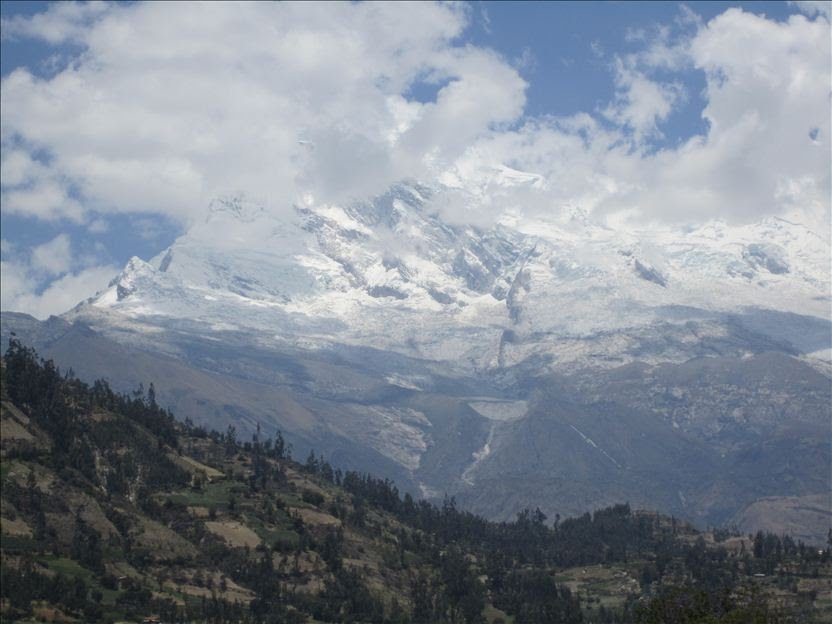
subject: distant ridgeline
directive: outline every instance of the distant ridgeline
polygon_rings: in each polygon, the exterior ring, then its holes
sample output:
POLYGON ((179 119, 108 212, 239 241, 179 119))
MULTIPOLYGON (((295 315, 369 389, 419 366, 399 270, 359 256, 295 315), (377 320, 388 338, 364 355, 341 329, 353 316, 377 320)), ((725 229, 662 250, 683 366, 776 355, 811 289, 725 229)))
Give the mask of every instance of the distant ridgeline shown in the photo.
POLYGON ((630 509, 626 503, 549 524, 541 511, 521 510, 514 522, 494 523, 457 508, 452 498, 439 507, 400 493, 391 481, 336 468, 312 452, 303 464, 294 460, 282 437, 241 442, 232 426, 222 433, 179 422, 156 402, 153 384, 130 395, 114 393, 104 380, 86 385, 12 338, 2 364, 2 620, 213 622, 533 623, 614 622, 821 622, 832 618, 830 549, 821 550, 775 535, 738 536, 725 531, 701 533, 675 519, 630 509))

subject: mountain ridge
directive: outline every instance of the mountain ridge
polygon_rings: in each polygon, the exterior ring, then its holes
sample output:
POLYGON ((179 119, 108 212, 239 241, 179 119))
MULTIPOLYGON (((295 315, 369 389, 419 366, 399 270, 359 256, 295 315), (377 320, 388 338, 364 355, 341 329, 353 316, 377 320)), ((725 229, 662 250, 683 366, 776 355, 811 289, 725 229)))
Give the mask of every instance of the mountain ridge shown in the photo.
MULTIPOLYGON (((241 196, 214 201, 206 219, 149 262, 134 258, 106 290, 65 314, 65 342, 49 338, 51 330, 3 314, 3 336, 15 330, 61 363, 69 360, 70 342, 92 377, 107 376, 115 356, 124 383, 139 383, 131 358, 169 372, 159 383, 159 398, 181 414, 214 427, 232 423, 251 433, 258 423, 271 432, 279 428, 302 448, 318 448, 348 465, 389 475, 410 492, 436 497, 451 493, 491 518, 511 514, 485 493, 525 451, 514 433, 534 425, 560 454, 593 448, 580 433, 627 420, 637 428, 630 442, 665 431, 685 462, 666 454, 662 476, 673 475, 658 491, 650 487, 647 454, 596 452, 581 459, 560 488, 554 481, 542 489, 543 511, 586 509, 585 492, 595 491, 597 500, 612 500, 615 486, 645 497, 643 503, 706 525, 724 523, 760 497, 822 494, 830 482, 805 478, 830 464, 829 452, 823 450, 832 399, 829 362, 832 325, 828 318, 828 247, 823 238, 797 222, 772 217, 748 226, 714 221, 696 228, 623 231, 599 224, 578 208, 527 217, 508 202, 493 224, 479 227, 459 219, 487 202, 510 201, 499 189, 534 193, 535 180, 506 168, 486 173, 483 188, 400 184, 375 199, 343 206, 317 205, 311 196, 289 213, 277 214, 241 196), (760 488, 747 488, 748 458, 757 453, 785 469, 785 478, 760 488), (546 403, 582 414, 564 424, 546 403), (598 476, 618 463, 616 479, 598 476), (782 459, 795 451, 801 455, 791 464, 782 459), (738 475, 718 478, 719 471, 732 469, 738 475)), ((515 506, 534 493, 510 492, 515 506)), ((604 437, 595 432, 586 437, 596 445, 604 437)))

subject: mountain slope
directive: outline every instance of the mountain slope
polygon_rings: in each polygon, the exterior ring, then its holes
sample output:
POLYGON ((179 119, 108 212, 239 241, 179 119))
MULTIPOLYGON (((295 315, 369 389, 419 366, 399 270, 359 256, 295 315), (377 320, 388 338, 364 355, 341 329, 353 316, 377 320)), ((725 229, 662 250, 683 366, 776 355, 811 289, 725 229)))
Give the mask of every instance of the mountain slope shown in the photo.
POLYGON ((179 423, 155 403, 155 388, 120 396, 100 380, 89 387, 13 341, 0 370, 0 446, 1 618, 13 621, 138 621, 158 615, 163 621, 256 622, 496 623, 500 621, 573 623, 599 621, 652 623, 656 611, 683 615, 696 603, 696 616, 716 622, 761 621, 822 621, 829 611, 830 554, 763 532, 753 538, 697 532, 677 520, 619 505, 549 525, 541 511, 521 511, 513 522, 496 524, 457 509, 452 499, 437 507, 402 495, 390 481, 337 468, 311 453, 303 465, 291 459, 283 437, 240 440, 232 428, 223 433, 179 423))
POLYGON ((214 201, 204 220, 148 263, 134 257, 106 290, 44 326, 4 313, 3 334, 14 331, 63 364, 76 366, 86 379, 104 375, 127 385, 158 378, 159 401, 198 422, 221 428, 230 423, 245 431, 282 429, 299 449, 317 448, 344 465, 386 473, 414 493, 437 498, 453 493, 493 518, 510 517, 533 493, 531 488, 510 488, 504 474, 537 483, 548 479, 543 465, 530 462, 525 442, 539 434, 559 453, 576 458, 557 467, 567 487, 542 487, 543 499, 534 499, 548 513, 593 508, 629 491, 645 504, 707 524, 721 524, 759 497, 821 494, 830 490, 828 435, 832 389, 830 381, 829 241, 806 225, 774 218, 741 227, 715 221, 693 229, 613 229, 572 207, 527 214, 502 191, 533 193, 539 179, 504 167, 483 170, 475 186, 449 178, 435 188, 406 182, 369 201, 334 207, 309 200, 279 215, 241 197, 214 201), (474 226, 478 209, 503 201, 499 218, 474 226), (569 421, 547 418, 545 405, 568 406, 569 421), (748 479, 774 465, 783 466, 778 480, 748 479), (510 492, 510 505, 487 494, 494 486, 510 492), (668 450, 646 453, 645 439, 668 450), (601 445, 617 466, 581 437, 601 445))

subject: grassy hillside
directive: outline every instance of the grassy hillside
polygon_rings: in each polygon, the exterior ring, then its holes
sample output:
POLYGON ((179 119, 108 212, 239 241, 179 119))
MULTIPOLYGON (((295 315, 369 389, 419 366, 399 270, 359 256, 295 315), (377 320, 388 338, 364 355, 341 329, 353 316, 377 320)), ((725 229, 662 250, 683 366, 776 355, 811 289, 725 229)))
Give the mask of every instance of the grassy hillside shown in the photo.
POLYGON ((3 359, 0 404, 0 452, 2 555, 1 621, 138 621, 155 616, 166 622, 515 622, 827 622, 832 615, 831 554, 773 535, 744 536, 698 532, 676 520, 618 505, 574 519, 548 518, 538 511, 522 510, 512 523, 493 523, 458 509, 453 499, 439 507, 401 495, 391 481, 339 469, 313 454, 300 463, 282 438, 240 440, 232 427, 221 433, 178 422, 156 403, 153 385, 127 396, 116 394, 102 381, 88 387, 14 341, 3 359))

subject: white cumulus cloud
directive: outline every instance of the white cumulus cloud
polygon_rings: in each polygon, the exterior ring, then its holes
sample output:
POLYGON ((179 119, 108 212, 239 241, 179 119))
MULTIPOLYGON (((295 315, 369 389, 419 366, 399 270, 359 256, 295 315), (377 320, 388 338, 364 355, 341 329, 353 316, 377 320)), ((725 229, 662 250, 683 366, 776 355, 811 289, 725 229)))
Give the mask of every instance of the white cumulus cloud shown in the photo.
POLYGON ((84 299, 103 289, 118 272, 118 267, 100 262, 101 249, 90 249, 74 255, 70 237, 66 234, 59 234, 51 240, 28 249, 3 238, 1 247, 3 259, 0 263, 0 309, 24 312, 43 319, 51 315, 63 313, 84 299))
POLYGON ((796 215, 828 235, 830 203, 830 55, 829 22, 822 16, 812 19, 796 14, 783 23, 737 9, 730 9, 707 23, 698 23, 694 32, 674 43, 672 53, 664 36, 647 43, 646 53, 618 60, 618 82, 621 92, 603 113, 624 128, 604 126, 592 114, 579 114, 568 118, 529 120, 516 130, 494 133, 469 150, 463 170, 473 162, 503 163, 544 176, 547 186, 530 197, 526 191, 522 202, 506 200, 503 205, 528 212, 550 211, 564 205, 576 205, 619 222, 622 215, 643 221, 696 223, 715 218, 747 223, 769 215, 796 215), (673 87, 647 78, 649 70, 656 65, 680 67, 704 73, 706 106, 701 114, 709 126, 705 134, 693 136, 676 146, 653 150, 643 149, 642 139, 656 132, 682 94, 673 87), (655 56, 652 45, 659 44, 665 52, 655 56))
MULTIPOLYGON (((830 52, 828 3, 798 3, 803 12, 781 22, 733 8, 704 23, 691 9, 681 9, 676 25, 632 32, 628 46, 642 46, 640 51, 612 57, 611 77, 617 93, 609 104, 562 118, 523 116, 527 85, 511 62, 493 51, 464 42, 464 32, 474 13, 468 5, 445 3, 299 3, 56 3, 40 14, 3 20, 3 36, 72 45, 62 69, 44 78, 20 67, 4 78, 0 87, 3 212, 47 221, 87 223, 90 231, 106 232, 108 213, 128 213, 140 229, 150 215, 163 215, 186 227, 200 220, 211 198, 241 192, 288 216, 297 197, 311 193, 319 201, 346 201, 378 193, 402 177, 431 182, 449 173, 482 191, 480 205, 459 207, 451 197, 446 208, 454 219, 489 225, 507 211, 519 218, 577 206, 611 221, 697 222, 717 217, 741 222, 797 211, 828 223, 830 202, 830 52), (704 134, 655 150, 651 144, 680 105, 700 96, 685 89, 684 72, 697 72, 705 78, 704 134), (517 190, 491 188, 483 171, 504 165, 535 174, 540 181, 517 190), (437 91, 431 102, 413 97, 428 86, 437 91)), ((89 295, 115 273, 114 267, 85 265, 72 258, 68 239, 56 238, 34 250, 18 250, 3 265, 3 307, 47 313, 89 295)))
MULTIPOLYGON (((54 42, 70 39, 84 47, 84 52, 53 78, 39 78, 20 67, 2 82, 3 148, 26 154, 39 149, 50 156, 43 173, 24 187, 5 190, 4 203, 10 211, 48 218, 57 215, 78 219, 79 206, 99 212, 162 212, 186 224, 199 216, 213 196, 241 191, 287 210, 299 193, 312 191, 322 199, 348 199, 378 192, 400 177, 424 177, 452 162, 472 142, 496 126, 519 118, 525 102, 525 83, 510 64, 491 51, 455 43, 469 20, 465 5, 418 3, 150 3, 123 5, 54 5, 45 13, 4 23, 4 31, 54 42), (433 102, 420 102, 407 95, 420 80, 443 85, 433 102), (312 142, 313 151, 299 141, 312 142)), ((12 160, 6 167, 13 171, 23 165, 12 160)))
POLYGON ((33 248, 31 260, 32 266, 35 270, 42 271, 50 275, 59 275, 67 272, 71 266, 72 256, 70 241, 69 236, 65 234, 60 234, 50 241, 33 248))
POLYGON ((82 42, 91 22, 107 11, 110 7, 107 3, 98 1, 88 2, 79 2, 68 1, 53 3, 47 10, 29 17, 17 16, 2 20, 2 37, 7 38, 36 37, 44 40, 52 44, 59 44, 69 42, 82 42))
POLYGON ((811 17, 819 15, 825 16, 828 19, 832 18, 832 3, 828 0, 798 0, 789 3, 795 5, 803 12, 811 17))
POLYGON ((3 310, 10 310, 27 313, 42 319, 65 312, 87 297, 104 288, 117 272, 118 268, 111 266, 98 266, 82 269, 74 273, 67 273, 50 283, 41 290, 37 290, 37 280, 31 276, 31 268, 19 263, 2 261, 0 265, 2 276, 0 283, 0 298, 3 310))

